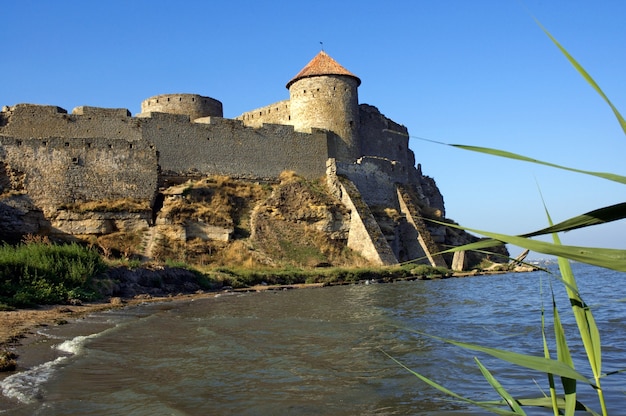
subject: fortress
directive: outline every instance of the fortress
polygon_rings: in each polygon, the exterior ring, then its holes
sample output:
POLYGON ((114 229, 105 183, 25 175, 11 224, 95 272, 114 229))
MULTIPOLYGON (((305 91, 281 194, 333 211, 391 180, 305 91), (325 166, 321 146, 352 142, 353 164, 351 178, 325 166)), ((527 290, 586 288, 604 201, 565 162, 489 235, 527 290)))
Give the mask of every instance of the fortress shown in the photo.
MULTIPOLYGON (((455 244, 466 242, 469 237, 447 234, 445 227, 425 224, 422 219, 426 212, 443 220, 445 213, 443 199, 433 179, 423 175, 410 148, 407 128, 383 116, 374 106, 359 104, 358 90, 361 80, 322 51, 288 82, 289 99, 247 112, 234 119, 223 118, 222 103, 216 99, 194 94, 167 94, 150 97, 141 103, 141 112, 134 117, 125 109, 77 107, 70 113, 56 106, 21 104, 3 108, 0 114, 0 212, 0 236, 30 233, 81 235, 92 233, 106 233, 119 228, 114 217, 104 217, 101 227, 95 231, 81 230, 71 207, 89 202, 128 199, 142 202, 157 211, 160 192, 166 187, 190 179, 217 174, 245 180, 276 182, 282 171, 293 171, 304 178, 313 179, 325 177, 330 190, 351 212, 346 244, 374 263, 391 264, 421 257, 438 266, 446 265, 443 257, 430 254, 439 251, 438 243, 455 244), (383 208, 392 208, 401 215, 390 228, 375 214, 383 208)), ((154 213, 138 218, 146 227, 155 225, 154 213)))

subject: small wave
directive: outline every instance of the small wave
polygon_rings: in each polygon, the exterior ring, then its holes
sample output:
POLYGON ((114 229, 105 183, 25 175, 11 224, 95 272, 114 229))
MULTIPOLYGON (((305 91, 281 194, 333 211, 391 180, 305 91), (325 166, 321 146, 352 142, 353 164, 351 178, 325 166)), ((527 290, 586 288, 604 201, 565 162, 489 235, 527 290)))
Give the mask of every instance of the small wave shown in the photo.
POLYGON ((30 404, 42 400, 42 394, 41 387, 51 376, 58 367, 71 356, 79 354, 82 350, 87 340, 100 336, 102 332, 84 336, 76 336, 57 345, 53 345, 52 348, 64 353, 68 354, 34 367, 28 370, 11 375, 0 382, 0 390, 4 396, 17 400, 25 404, 30 404))
POLYGON ((69 340, 64 341, 60 344, 53 346, 53 348, 66 353, 74 355, 79 354, 82 350, 86 341, 98 337, 103 333, 96 333, 91 335, 83 336, 77 336, 69 340))
POLYGON ((41 337, 53 340, 59 340, 64 339, 63 337, 59 336, 53 335, 49 333, 45 330, 38 330, 34 332, 41 337))
POLYGON ((40 386, 50 378, 56 367, 69 357, 59 357, 56 359, 37 366, 29 370, 12 375, 4 379, 0 384, 0 388, 3 395, 9 398, 16 399, 21 402, 27 404, 36 402, 41 396, 40 386))

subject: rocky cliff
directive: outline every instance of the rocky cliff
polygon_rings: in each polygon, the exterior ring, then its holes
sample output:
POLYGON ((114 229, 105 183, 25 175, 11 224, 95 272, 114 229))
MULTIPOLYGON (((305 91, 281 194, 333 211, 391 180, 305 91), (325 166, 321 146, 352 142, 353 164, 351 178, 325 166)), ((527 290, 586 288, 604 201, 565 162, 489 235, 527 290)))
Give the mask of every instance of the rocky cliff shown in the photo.
MULTIPOLYGON (((442 266, 451 265, 451 256, 436 261, 428 257, 442 247, 475 241, 476 237, 457 230, 427 223, 427 217, 442 219, 438 210, 408 202, 399 209, 378 206, 371 210, 363 202, 359 208, 358 195, 353 195, 348 204, 344 197, 358 190, 348 187, 349 180, 343 178, 344 201, 326 179, 308 180, 285 171, 277 182, 265 183, 237 180, 222 176, 171 179, 162 185, 151 209, 147 203, 130 199, 104 200, 97 202, 41 208, 26 194, 10 190, 0 195, 0 235, 4 240, 17 241, 27 234, 37 234, 61 241, 81 241, 99 248, 105 255, 149 262, 185 262, 203 265, 253 265, 310 267, 323 266, 361 266, 377 264, 362 246, 369 244, 379 253, 386 252, 376 245, 388 245, 388 257, 395 258, 392 250, 401 244, 402 261, 413 260, 417 262, 442 266), (420 234, 429 238, 426 252, 418 247, 417 239, 420 234), (361 234, 356 232, 355 221, 365 224, 361 234), (368 237, 380 232, 379 243, 368 237), (375 227, 377 231, 367 230, 368 218, 370 227, 375 227), (406 241, 416 240, 410 248, 406 241), (407 237, 408 230, 414 230, 412 235, 407 237)), ((404 188, 398 191, 402 201, 414 201, 410 190, 404 188)), ((470 267, 483 259, 485 255, 468 257, 466 264, 470 267)))

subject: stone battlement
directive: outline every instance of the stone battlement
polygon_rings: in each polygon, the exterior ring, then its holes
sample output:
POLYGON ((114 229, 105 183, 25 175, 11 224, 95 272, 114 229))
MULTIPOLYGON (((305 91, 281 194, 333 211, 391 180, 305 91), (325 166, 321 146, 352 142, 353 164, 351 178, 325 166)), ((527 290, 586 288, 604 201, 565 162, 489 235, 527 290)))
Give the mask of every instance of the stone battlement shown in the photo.
POLYGON ((184 114, 189 116, 191 120, 199 118, 212 116, 223 117, 223 111, 221 102, 210 97, 203 96, 196 94, 163 94, 148 98, 141 103, 141 109, 142 113, 151 112, 161 112, 177 114, 184 114))

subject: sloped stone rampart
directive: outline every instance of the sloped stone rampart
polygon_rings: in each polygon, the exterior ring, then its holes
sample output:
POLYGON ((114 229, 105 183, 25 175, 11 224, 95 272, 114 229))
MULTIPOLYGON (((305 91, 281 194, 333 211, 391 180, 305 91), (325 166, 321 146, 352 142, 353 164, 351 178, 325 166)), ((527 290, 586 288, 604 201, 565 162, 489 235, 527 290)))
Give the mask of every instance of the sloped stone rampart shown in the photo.
POLYGON ((437 254, 440 250, 438 245, 433 240, 429 231, 420 215, 417 203, 409 190, 402 185, 398 185, 397 190, 398 200, 400 204, 401 211, 406 217, 408 222, 414 227, 417 232, 417 236, 419 244, 429 261, 433 267, 448 267, 442 255, 437 254))
POLYGON ((329 161, 327 171, 327 183, 332 192, 337 196, 350 212, 350 223, 347 246, 359 253, 365 258, 375 264, 380 265, 391 265, 399 263, 379 226, 354 183, 347 178, 338 175, 334 161, 329 161))

